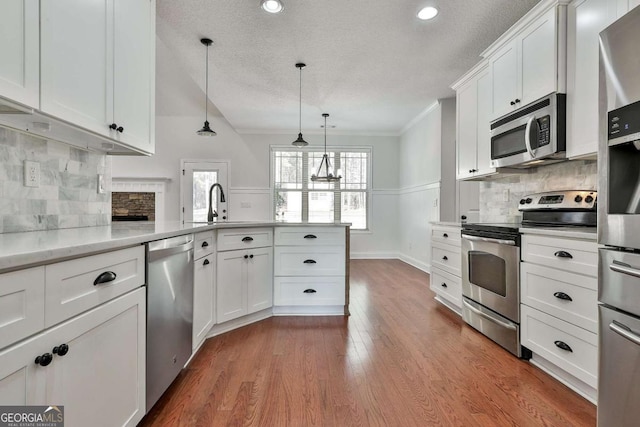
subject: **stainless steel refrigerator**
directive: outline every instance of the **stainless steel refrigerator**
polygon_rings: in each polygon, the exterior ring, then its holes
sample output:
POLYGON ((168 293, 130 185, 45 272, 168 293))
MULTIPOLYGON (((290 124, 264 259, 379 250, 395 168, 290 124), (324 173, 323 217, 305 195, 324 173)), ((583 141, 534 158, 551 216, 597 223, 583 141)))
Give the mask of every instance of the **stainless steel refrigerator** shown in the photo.
POLYGON ((599 349, 598 426, 603 427, 637 426, 640 421, 640 7, 633 10, 600 33, 600 76, 599 80, 600 140, 598 156, 599 189, 598 196, 598 242, 606 247, 599 249, 599 349))

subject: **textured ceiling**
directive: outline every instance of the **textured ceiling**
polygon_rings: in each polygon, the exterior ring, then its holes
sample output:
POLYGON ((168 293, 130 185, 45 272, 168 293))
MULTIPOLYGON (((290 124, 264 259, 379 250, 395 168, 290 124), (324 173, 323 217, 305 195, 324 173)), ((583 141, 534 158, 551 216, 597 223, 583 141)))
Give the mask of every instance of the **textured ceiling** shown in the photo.
MULTIPOLYGON (((210 49, 210 99, 234 128, 240 131, 296 130, 298 125, 298 71, 293 64, 300 61, 307 63, 303 73, 303 130, 317 130, 322 122, 322 112, 330 113, 329 123, 344 131, 396 134, 436 99, 455 95, 448 86, 479 61, 479 54, 539 1, 531 0, 284 0, 285 11, 273 16, 262 11, 259 0, 158 0, 157 34, 167 52, 158 56, 159 83, 171 85, 178 81, 178 68, 204 89, 204 48, 198 40, 202 37, 213 38, 214 44, 210 49), (441 12, 434 20, 423 22, 415 18, 416 12, 425 5, 435 5, 441 12)), ((170 102, 172 96, 162 96, 161 102, 170 102)), ((198 97, 197 91, 189 91, 189 96, 198 97)))

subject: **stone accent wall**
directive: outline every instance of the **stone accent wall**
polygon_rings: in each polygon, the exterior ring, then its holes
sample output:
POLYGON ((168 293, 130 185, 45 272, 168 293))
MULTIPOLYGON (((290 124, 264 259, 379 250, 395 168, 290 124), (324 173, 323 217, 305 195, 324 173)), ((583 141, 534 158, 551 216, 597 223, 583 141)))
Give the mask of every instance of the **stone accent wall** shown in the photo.
POLYGON ((107 225, 111 223, 111 197, 110 193, 111 171, 111 158, 105 154, 89 152, 55 141, 49 141, 0 127, 0 233, 107 225), (37 161, 40 166, 40 187, 24 187, 24 160, 37 161), (104 194, 98 194, 98 174, 103 174, 106 190, 104 194))
POLYGON ((534 169, 529 173, 504 176, 481 182, 480 191, 480 222, 510 222, 520 220, 521 216, 518 210, 518 202, 525 195, 541 192, 563 190, 597 190, 597 161, 568 161, 534 169), (509 190, 509 201, 504 201, 504 190, 509 190))
POLYGON ((147 215, 149 221, 155 221, 155 193, 149 192, 114 192, 112 195, 112 216, 132 216, 147 215))

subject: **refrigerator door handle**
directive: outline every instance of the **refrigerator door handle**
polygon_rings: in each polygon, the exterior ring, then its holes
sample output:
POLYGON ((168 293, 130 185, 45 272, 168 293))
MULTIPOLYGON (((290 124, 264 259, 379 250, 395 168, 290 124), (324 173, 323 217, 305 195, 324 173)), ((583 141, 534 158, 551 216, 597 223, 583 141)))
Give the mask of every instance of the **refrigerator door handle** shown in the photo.
POLYGON ((632 276, 640 278, 640 270, 634 268, 628 264, 618 261, 614 260, 612 264, 611 263, 609 267, 612 271, 632 276))
POLYGON ((618 322, 614 321, 609 324, 609 328, 614 332, 627 339, 635 344, 640 346, 640 336, 634 333, 626 326, 618 322))

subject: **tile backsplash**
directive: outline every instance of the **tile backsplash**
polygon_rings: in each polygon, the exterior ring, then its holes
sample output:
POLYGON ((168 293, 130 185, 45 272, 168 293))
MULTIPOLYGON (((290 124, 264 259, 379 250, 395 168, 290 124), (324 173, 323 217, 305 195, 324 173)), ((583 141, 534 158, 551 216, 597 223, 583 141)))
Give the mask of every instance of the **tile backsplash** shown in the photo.
POLYGON ((105 225, 111 223, 111 196, 109 190, 111 179, 111 158, 105 154, 84 151, 59 142, 45 140, 0 127, 0 229, 1 233, 105 225), (37 161, 40 167, 40 187, 24 187, 24 160, 37 161), (106 190, 105 194, 98 194, 98 174, 103 174, 106 190))
POLYGON ((597 161, 568 161, 534 169, 528 173, 504 176, 481 182, 480 189, 480 222, 509 222, 519 220, 521 216, 518 210, 518 202, 524 196, 532 193, 562 190, 597 190, 597 161), (509 201, 505 201, 505 190, 509 191, 509 201))

